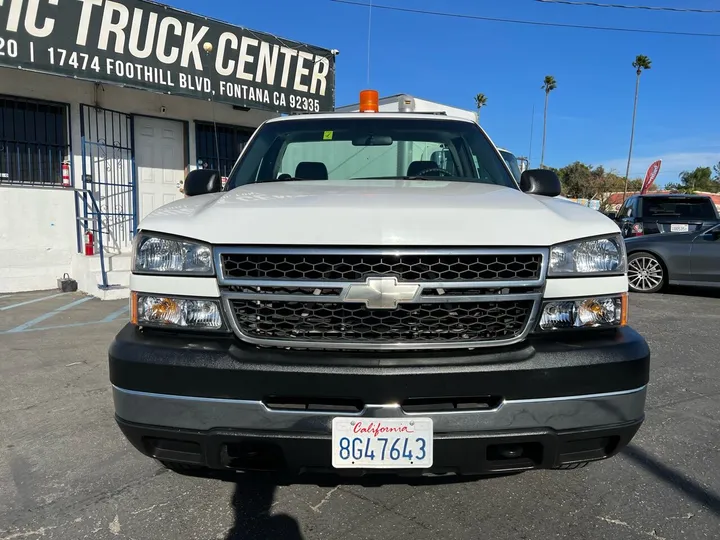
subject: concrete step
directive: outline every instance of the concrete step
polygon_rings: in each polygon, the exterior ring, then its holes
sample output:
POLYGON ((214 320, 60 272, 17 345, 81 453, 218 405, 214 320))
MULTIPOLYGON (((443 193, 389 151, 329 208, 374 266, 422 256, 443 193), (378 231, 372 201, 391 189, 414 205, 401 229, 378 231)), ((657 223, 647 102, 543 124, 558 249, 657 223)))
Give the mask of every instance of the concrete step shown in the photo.
MULTIPOLYGON (((132 259, 130 254, 120 254, 118 255, 105 255, 104 263, 107 272, 114 271, 130 271, 132 259)), ((100 257, 97 255, 92 256, 78 255, 85 259, 87 269, 91 271, 97 272, 101 271, 100 257)))
POLYGON ((103 290, 98 288, 95 293, 90 293, 96 297, 103 301, 108 300, 114 300, 129 299, 130 292, 129 288, 125 287, 120 287, 114 288, 115 287, 103 290))
MULTIPOLYGON (((129 287, 130 281, 130 271, 118 271, 114 270, 106 273, 107 277, 107 285, 112 286, 118 285, 124 287, 129 287)), ((102 272, 96 272, 96 279, 98 284, 102 284, 102 272)))
POLYGON ((106 259, 107 279, 108 285, 113 286, 108 289, 102 289, 98 287, 102 282, 102 274, 100 270, 99 256, 88 257, 77 253, 73 258, 72 265, 71 277, 77 281, 79 290, 102 300, 113 300, 129 298, 130 262, 130 255, 115 255, 106 259))

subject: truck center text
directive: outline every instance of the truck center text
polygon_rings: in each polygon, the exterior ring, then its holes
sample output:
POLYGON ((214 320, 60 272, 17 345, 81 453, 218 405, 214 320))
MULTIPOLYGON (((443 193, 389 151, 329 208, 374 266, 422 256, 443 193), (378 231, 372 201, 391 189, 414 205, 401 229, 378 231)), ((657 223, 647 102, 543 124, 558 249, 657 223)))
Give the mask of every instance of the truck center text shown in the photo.
MULTIPOLYGON (((83 4, 74 43, 79 47, 86 47, 90 43, 97 43, 97 48, 104 51, 111 50, 120 55, 129 54, 141 61, 153 57, 159 62, 169 66, 178 63, 183 68, 193 68, 201 73, 206 70, 202 59, 209 56, 203 49, 210 27, 189 22, 183 24, 177 17, 161 15, 148 9, 135 8, 131 14, 127 6, 111 0, 75 0, 83 4), (90 36, 91 23, 101 17, 98 36, 90 36)), ((291 91, 323 96, 327 93, 327 78, 330 71, 330 62, 328 58, 305 51, 270 43, 245 35, 239 36, 226 30, 211 44, 215 53, 214 69, 220 77, 235 77, 241 84, 227 84, 233 93, 239 88, 253 88, 245 84, 252 82, 287 88, 291 91), (295 68, 291 78, 293 63, 295 68)), ((59 10, 59 0, 3 0, 9 4, 9 13, 5 30, 10 34, 17 33, 21 25, 27 33, 36 38, 47 38, 55 28, 55 19, 49 16, 41 17, 38 12, 41 2, 59 10)), ((135 77, 147 76, 142 68, 135 77)), ((139 65, 127 61, 126 65, 139 65)))

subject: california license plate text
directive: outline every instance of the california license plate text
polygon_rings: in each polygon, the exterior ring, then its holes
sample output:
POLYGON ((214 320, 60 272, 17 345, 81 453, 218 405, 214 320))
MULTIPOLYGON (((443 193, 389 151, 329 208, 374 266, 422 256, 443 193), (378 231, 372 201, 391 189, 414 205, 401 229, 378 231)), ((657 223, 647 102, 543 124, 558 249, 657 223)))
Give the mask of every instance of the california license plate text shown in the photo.
POLYGON ((335 418, 333 422, 332 449, 333 466, 337 468, 429 468, 432 464, 433 431, 431 419, 421 418, 411 420, 399 419, 357 420, 346 418, 335 418))

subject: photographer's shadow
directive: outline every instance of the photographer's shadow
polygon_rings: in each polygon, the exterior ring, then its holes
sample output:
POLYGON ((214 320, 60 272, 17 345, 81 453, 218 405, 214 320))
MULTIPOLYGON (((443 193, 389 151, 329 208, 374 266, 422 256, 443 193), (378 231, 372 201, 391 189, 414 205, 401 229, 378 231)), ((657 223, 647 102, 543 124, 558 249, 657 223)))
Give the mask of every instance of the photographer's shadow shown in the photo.
MULTIPOLYGON (((478 482, 479 478, 452 476, 405 478, 381 475, 368 477, 342 478, 332 475, 310 475, 299 477, 268 473, 243 473, 238 471, 192 470, 175 471, 185 476, 217 480, 234 484, 235 488, 231 502, 233 512, 234 524, 224 540, 304 540, 299 523, 291 516, 284 514, 272 514, 276 492, 279 487, 298 484, 332 488, 342 485, 354 485, 369 488, 398 484, 402 485, 425 486, 470 483, 478 482)), ((512 476, 518 473, 498 473, 484 478, 512 476)))
POLYGON ((271 539, 294 540, 304 540, 300 527, 297 521, 290 516, 282 514, 276 515, 271 514, 276 491, 281 482, 274 475, 247 473, 189 469, 176 471, 177 474, 198 478, 211 479, 234 484, 235 487, 231 501, 234 523, 224 540, 266 540, 271 539))
POLYGON ((234 523, 225 540, 275 539, 292 540, 304 540, 298 523, 293 517, 284 514, 276 515, 271 515, 274 497, 277 485, 265 479, 242 475, 235 476, 235 489, 232 499, 232 505, 234 516, 234 523))

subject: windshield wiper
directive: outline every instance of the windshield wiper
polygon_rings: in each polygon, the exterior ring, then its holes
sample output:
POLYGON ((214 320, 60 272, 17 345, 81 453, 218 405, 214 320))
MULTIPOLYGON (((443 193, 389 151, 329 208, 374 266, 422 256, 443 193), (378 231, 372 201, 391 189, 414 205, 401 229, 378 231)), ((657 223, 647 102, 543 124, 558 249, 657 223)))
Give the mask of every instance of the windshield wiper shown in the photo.
POLYGON ((395 177, 384 177, 381 179, 388 180, 421 180, 432 181, 455 180, 464 180, 463 178, 452 176, 399 176, 395 177))

